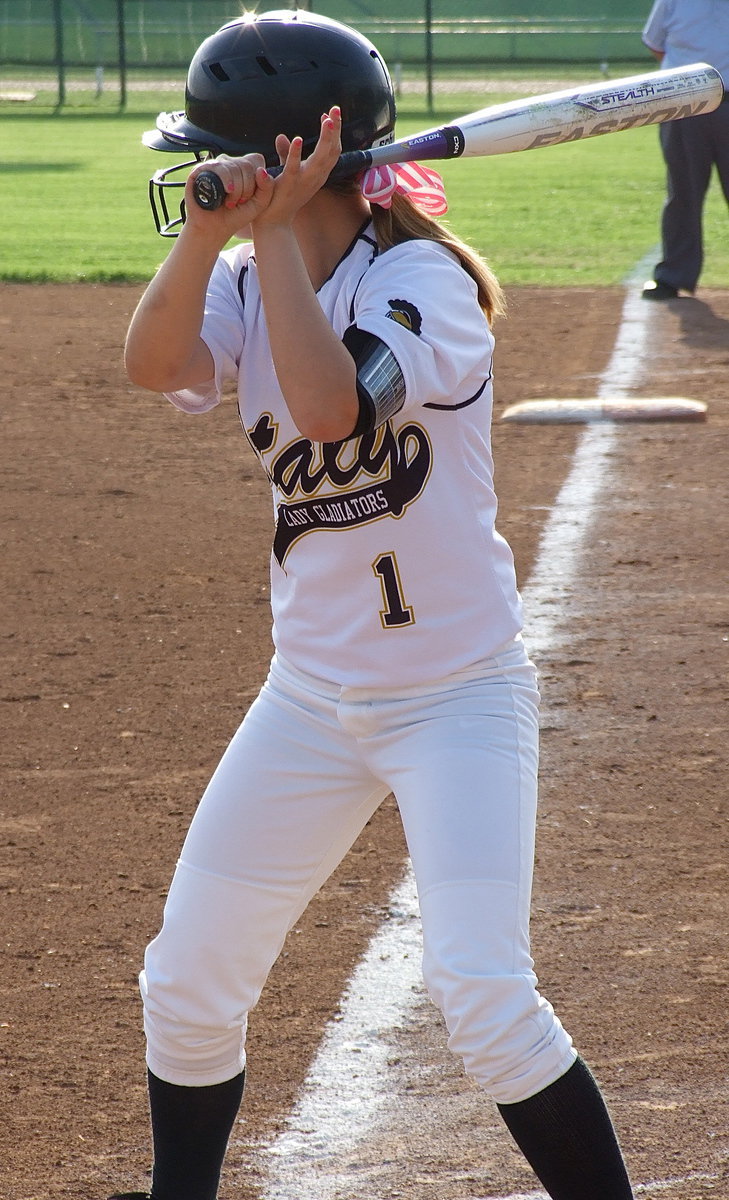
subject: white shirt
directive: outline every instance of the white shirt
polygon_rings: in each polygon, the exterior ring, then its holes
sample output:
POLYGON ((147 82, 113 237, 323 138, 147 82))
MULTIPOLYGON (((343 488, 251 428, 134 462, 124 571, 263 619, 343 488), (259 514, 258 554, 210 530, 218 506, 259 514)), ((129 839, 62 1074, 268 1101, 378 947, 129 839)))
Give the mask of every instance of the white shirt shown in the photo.
POLYGON ((276 527, 270 566, 274 645, 286 660, 318 677, 348 687, 399 687, 435 680, 489 656, 521 630, 521 614, 511 550, 495 529, 496 508, 490 440, 493 337, 476 298, 476 286, 449 251, 431 241, 411 241, 378 255, 371 227, 363 229, 318 294, 324 312, 340 337, 352 323, 384 340, 396 357, 405 379, 406 398, 402 410, 372 434, 338 443, 311 443, 298 432, 288 411, 273 368, 252 248, 248 243, 222 253, 210 281, 202 335, 213 356, 217 375, 208 388, 169 395, 171 402, 188 412, 203 412, 218 403, 225 380, 237 378, 241 423, 272 484, 276 527))
POLYGON ((642 34, 642 40, 651 49, 665 54, 661 66, 666 69, 704 62, 714 67, 721 73, 725 89, 729 88, 729 0, 655 0, 642 34))

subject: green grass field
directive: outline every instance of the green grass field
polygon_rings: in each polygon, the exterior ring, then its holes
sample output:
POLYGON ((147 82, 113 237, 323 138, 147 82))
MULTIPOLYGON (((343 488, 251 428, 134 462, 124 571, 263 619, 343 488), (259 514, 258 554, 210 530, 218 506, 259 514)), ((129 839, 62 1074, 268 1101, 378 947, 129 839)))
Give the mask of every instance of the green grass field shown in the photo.
MULTIPOLYGON (((0 169, 0 209, 2 216, 0 279, 8 281, 141 281, 149 279, 170 245, 156 234, 147 200, 147 180, 154 170, 175 160, 143 148, 140 137, 161 109, 181 106, 178 92, 134 95, 134 112, 70 108, 59 114, 5 105, 0 110, 2 161, 0 169)), ((660 211, 664 193, 664 173, 655 126, 524 153, 441 164, 448 190, 451 225, 485 254, 505 285, 593 286, 620 285, 640 260, 657 248, 660 211)), ((437 112, 428 113, 422 96, 407 97, 400 103, 399 136, 508 97, 461 92, 436 95, 437 112)), ((726 203, 715 183, 707 201, 705 286, 729 287, 729 244, 726 203)))

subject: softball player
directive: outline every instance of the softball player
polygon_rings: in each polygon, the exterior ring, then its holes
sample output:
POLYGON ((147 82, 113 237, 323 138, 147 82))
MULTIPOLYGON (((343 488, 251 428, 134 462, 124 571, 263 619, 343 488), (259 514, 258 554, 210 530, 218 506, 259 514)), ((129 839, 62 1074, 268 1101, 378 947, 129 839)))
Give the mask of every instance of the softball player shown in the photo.
POLYGON ((445 203, 435 173, 409 168, 336 184, 326 182, 340 152, 392 139, 396 111, 390 77, 376 49, 351 28, 301 10, 236 19, 202 44, 189 69, 185 113, 162 114, 146 143, 165 150, 192 149, 226 186, 225 206, 207 213, 194 204, 191 173, 184 196, 185 223, 167 220, 168 171, 159 181, 165 233, 176 223, 181 233, 132 317, 125 354, 130 379, 193 414, 212 409, 229 381, 236 381, 241 425, 272 485, 275 526, 271 564, 274 654, 268 678, 222 758, 191 824, 167 899, 162 930, 148 947, 141 977, 154 1151, 153 1200, 213 1200, 244 1085, 246 1020, 290 929, 390 791, 397 798, 418 887, 424 937, 424 978, 467 1071, 494 1099, 512 1135, 550 1195, 558 1200, 625 1200, 633 1194, 601 1091, 538 986, 528 944, 537 783, 538 701, 535 672, 522 645, 520 604, 510 549, 496 531, 490 438, 493 318, 501 309, 501 291, 487 266, 434 219, 445 203), (281 161, 284 171, 275 179, 264 169, 281 161), (223 249, 242 230, 249 240, 223 249))

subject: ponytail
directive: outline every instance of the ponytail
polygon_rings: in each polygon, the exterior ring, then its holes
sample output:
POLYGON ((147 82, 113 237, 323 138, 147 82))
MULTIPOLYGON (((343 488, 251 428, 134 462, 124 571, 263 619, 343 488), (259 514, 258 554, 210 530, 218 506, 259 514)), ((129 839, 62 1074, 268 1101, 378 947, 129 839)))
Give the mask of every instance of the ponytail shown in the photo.
MULTIPOLYGON (((506 309, 504 293, 495 275, 482 257, 466 243, 454 235, 449 229, 414 205, 406 195, 396 193, 392 196, 391 207, 386 209, 374 203, 370 205, 376 239, 381 252, 405 242, 420 239, 436 242, 452 252, 476 285, 478 302, 490 325, 495 318, 504 314, 506 309)), ((326 188, 340 195, 353 195, 359 193, 359 185, 353 178, 328 182, 326 188)))

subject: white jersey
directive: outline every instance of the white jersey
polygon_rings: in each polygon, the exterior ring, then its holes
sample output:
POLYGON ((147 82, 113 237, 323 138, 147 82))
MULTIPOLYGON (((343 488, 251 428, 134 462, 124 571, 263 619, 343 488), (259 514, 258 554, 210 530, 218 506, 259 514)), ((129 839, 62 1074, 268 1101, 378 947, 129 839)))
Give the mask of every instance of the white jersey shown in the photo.
POLYGON ((237 378, 239 413, 244 430, 272 484, 275 520, 271 572, 274 645, 281 656, 303 671, 345 687, 401 687, 440 678, 488 657, 521 631, 521 614, 511 550, 495 529, 496 508, 490 443, 493 337, 476 298, 475 284, 448 250, 428 240, 411 241, 379 254, 369 225, 358 236, 317 294, 324 312, 339 337, 353 324, 385 341, 397 360, 406 382, 403 408, 377 431, 339 443, 313 443, 298 433, 286 405, 273 368, 252 246, 245 243, 222 253, 210 281, 202 335, 215 361, 216 378, 207 388, 168 395, 185 412, 203 412, 218 404, 226 380, 237 378))

